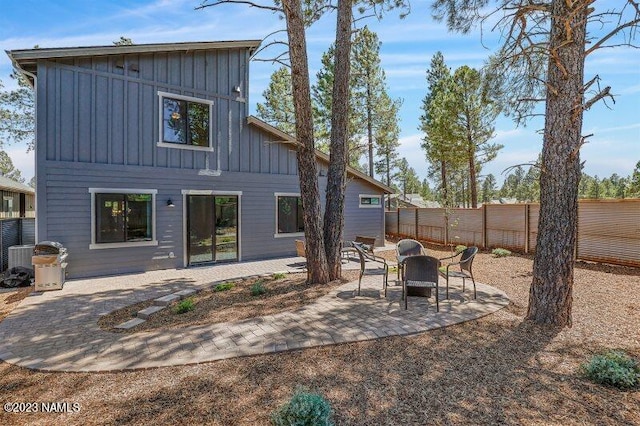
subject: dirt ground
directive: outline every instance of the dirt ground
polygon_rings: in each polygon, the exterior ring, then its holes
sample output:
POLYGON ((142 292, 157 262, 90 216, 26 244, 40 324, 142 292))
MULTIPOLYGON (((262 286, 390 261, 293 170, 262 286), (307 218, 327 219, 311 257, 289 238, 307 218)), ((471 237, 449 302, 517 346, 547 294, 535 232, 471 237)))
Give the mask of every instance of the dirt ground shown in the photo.
MULTIPOLYGON (((548 425, 640 425, 640 390, 622 391, 590 383, 577 374, 578 366, 591 355, 608 348, 618 348, 640 358, 640 269, 581 263, 576 264, 573 309, 573 328, 552 331, 523 321, 531 279, 532 257, 519 255, 498 259, 485 252, 479 254, 474 263, 476 279, 504 290, 513 302, 509 307, 482 319, 410 337, 397 337, 275 354, 226 360, 198 365, 112 373, 44 373, 0 363, 0 393, 2 402, 66 402, 79 404, 79 411, 71 413, 1 413, 1 425, 17 424, 171 424, 260 425, 269 423, 269 414, 289 398, 294 390, 301 386, 327 396, 334 409, 334 420, 338 425, 479 424, 548 425)), ((0 315, 5 315, 17 302, 19 292, 0 292, 0 315)), ((429 254, 443 258, 448 252, 429 247, 429 254)))

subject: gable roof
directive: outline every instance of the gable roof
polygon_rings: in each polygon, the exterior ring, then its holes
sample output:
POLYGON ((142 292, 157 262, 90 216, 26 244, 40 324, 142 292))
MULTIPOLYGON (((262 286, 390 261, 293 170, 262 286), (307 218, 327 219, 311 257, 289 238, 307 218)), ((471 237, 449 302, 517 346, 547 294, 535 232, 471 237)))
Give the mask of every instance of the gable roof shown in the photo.
POLYGON ((34 194, 35 190, 31 187, 22 183, 18 182, 0 174, 0 189, 15 192, 25 193, 30 194, 34 194))
POLYGON ((244 48, 254 51, 260 44, 262 40, 241 40, 235 41, 193 42, 118 45, 52 48, 42 48, 5 51, 16 68, 35 74, 38 60, 116 55, 129 54, 158 53, 200 50, 225 49, 237 49, 244 48))
MULTIPOLYGON (((253 125, 266 132, 269 133, 278 138, 277 142, 285 143, 293 145, 298 145, 299 143, 294 137, 261 120, 254 116, 248 116, 247 119, 248 124, 253 125)), ((394 190, 375 179, 350 166, 347 166, 347 173, 352 176, 361 179, 378 188, 386 193, 393 193, 394 190)), ((328 164, 330 156, 316 149, 316 158, 328 164)))

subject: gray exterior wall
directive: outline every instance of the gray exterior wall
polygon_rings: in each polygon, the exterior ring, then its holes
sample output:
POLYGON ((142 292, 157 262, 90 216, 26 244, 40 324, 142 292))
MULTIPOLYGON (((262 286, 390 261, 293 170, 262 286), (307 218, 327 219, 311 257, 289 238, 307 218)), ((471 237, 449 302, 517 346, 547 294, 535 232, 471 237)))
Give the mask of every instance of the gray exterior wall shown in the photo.
MULTIPOLYGON (((185 191, 193 190, 240 193, 240 258, 247 260, 295 254, 294 237, 274 238, 276 223, 276 192, 299 193, 296 156, 290 145, 273 140, 273 136, 247 123, 247 101, 232 91, 233 86, 241 86, 243 95, 248 89, 248 49, 225 49, 183 53, 131 55, 59 61, 39 61, 37 75, 37 239, 62 242, 69 250, 67 273, 69 278, 185 267, 185 191), (156 246, 97 249, 90 250, 91 234, 91 195, 88 188, 110 188, 156 190, 156 246), (213 100, 214 152, 158 147, 159 133, 158 90, 213 100), (220 176, 199 175, 200 170, 219 168, 220 176), (168 198, 174 202, 175 208, 166 207, 168 198)), ((384 208, 359 209, 359 194, 381 194, 380 189, 360 179, 352 179, 348 186, 346 212, 345 240, 360 235, 384 237, 384 208)))

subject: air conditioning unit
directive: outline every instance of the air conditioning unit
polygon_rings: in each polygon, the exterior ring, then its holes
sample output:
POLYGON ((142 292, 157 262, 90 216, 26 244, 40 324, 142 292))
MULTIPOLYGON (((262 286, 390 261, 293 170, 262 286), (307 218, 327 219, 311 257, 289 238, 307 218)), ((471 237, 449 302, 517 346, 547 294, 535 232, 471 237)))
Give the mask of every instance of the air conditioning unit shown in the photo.
POLYGON ((24 245, 20 246, 13 246, 9 247, 8 252, 8 268, 10 269, 14 267, 20 266, 22 267, 33 268, 32 260, 34 245, 24 245))

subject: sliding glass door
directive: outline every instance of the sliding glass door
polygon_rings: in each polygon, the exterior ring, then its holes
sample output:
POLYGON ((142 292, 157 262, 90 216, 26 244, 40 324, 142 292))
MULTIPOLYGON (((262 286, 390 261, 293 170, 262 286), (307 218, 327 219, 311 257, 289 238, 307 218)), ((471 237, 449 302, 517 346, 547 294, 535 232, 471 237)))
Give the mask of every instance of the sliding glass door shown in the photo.
POLYGON ((189 264, 225 261, 235 261, 238 257, 238 196, 212 195, 188 195, 188 236, 189 240, 188 249, 189 264))

